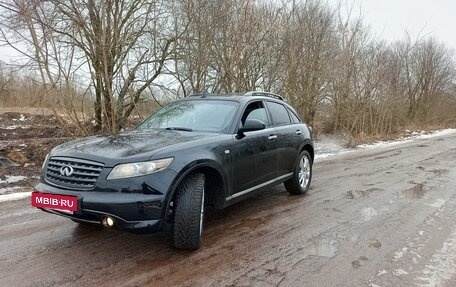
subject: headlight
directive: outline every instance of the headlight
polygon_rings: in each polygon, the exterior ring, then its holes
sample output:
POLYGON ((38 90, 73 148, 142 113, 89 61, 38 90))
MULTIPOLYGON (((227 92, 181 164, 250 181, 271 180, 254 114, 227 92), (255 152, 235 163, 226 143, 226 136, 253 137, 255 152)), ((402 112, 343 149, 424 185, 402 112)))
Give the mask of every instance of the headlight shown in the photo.
POLYGON ((115 166, 108 176, 107 178, 108 180, 113 179, 127 178, 141 176, 153 173, 164 169, 168 167, 174 158, 167 158, 163 159, 145 162, 130 163, 126 164, 122 164, 115 166))

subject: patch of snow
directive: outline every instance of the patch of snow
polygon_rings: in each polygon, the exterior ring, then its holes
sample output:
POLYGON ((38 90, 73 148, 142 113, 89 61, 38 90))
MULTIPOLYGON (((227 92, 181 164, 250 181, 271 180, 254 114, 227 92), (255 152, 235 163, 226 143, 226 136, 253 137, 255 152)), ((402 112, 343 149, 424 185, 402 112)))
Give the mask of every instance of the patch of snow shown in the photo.
POLYGON ((441 130, 430 133, 422 133, 415 138, 419 139, 425 139, 437 137, 441 136, 448 135, 456 133, 456 129, 443 129, 445 130, 441 130))
POLYGON ((11 125, 11 126, 2 127, 3 129, 10 130, 15 130, 19 128, 22 129, 28 129, 32 127, 30 125, 26 125, 22 126, 11 125))
POLYGON ((428 139, 452 134, 456 134, 456 129, 443 129, 445 130, 434 131, 436 132, 426 133, 425 131, 417 132, 410 132, 409 136, 402 137, 398 139, 390 141, 380 141, 373 143, 369 144, 365 144, 359 145, 354 148, 344 148, 342 140, 332 137, 324 137, 320 140, 315 141, 315 161, 321 161, 337 155, 340 155, 350 153, 361 150, 369 150, 373 149, 390 147, 406 143, 410 143, 416 140, 423 139, 428 139))
POLYGON ((408 249, 407 247, 403 247, 401 251, 397 251, 394 253, 394 257, 393 261, 397 261, 401 258, 403 257, 404 253, 406 253, 408 249))
POLYGON ((441 208, 444 204, 445 206, 446 201, 445 199, 439 198, 437 199, 433 202, 434 203, 428 204, 428 206, 436 208, 441 208))
POLYGON ((18 200, 23 199, 31 196, 31 192, 19 192, 17 193, 12 193, 8 194, 0 195, 0 202, 18 200))
POLYGON ((388 141, 380 141, 375 143, 369 144, 360 145, 355 148, 366 149, 370 149, 375 148, 392 146, 400 144, 412 142, 417 139, 426 139, 433 138, 441 136, 448 135, 456 133, 456 129, 443 129, 445 130, 434 131, 436 132, 426 133, 425 131, 417 132, 413 132, 409 135, 404 137, 402 137, 396 140, 388 141))
POLYGON ((393 274, 396 276, 405 275, 409 274, 408 272, 402 269, 398 269, 394 271, 393 270, 393 274))
POLYGON ((430 264, 426 265, 422 272, 422 276, 416 278, 415 280, 424 282, 418 286, 444 286, 447 281, 452 279, 456 273, 456 228, 453 231, 444 243, 441 249, 435 252, 430 260, 430 264))
POLYGON ((13 192, 13 191, 22 188, 18 186, 13 186, 15 187, 0 188, 0 195, 9 194, 13 192))
POLYGON ((14 183, 27 179, 27 177, 23 176, 15 176, 7 175, 5 180, 1 180, 0 178, 0 184, 3 183, 14 183))
POLYGON ((369 207, 365 208, 364 207, 361 211, 361 213, 363 217, 364 221, 369 221, 374 217, 378 215, 378 211, 375 208, 369 207))
POLYGON ((25 121, 26 119, 24 115, 22 113, 21 116, 19 119, 19 121, 25 121))

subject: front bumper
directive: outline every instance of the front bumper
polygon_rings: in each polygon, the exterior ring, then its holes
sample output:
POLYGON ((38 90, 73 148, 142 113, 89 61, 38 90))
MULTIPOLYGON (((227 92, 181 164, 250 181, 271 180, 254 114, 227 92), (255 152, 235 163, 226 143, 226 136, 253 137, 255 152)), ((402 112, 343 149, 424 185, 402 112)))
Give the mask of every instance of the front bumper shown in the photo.
POLYGON ((164 225, 163 217, 165 205, 165 195, 161 194, 128 193, 118 192, 92 191, 73 191, 57 188, 41 182, 35 188, 36 191, 42 193, 75 196, 78 198, 78 210, 71 214, 51 209, 39 208, 45 211, 54 214, 69 218, 75 221, 80 222, 99 224, 104 217, 108 216, 114 219, 114 226, 120 229, 129 230, 138 230, 148 232, 153 232, 163 229, 164 225))

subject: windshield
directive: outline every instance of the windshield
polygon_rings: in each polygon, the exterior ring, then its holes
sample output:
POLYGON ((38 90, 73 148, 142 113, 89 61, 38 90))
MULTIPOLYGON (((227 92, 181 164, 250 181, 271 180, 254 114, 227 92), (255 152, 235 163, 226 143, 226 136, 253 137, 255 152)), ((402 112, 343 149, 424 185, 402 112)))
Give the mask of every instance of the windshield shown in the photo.
POLYGON ((184 101, 172 103, 164 107, 147 119, 141 124, 138 127, 139 130, 155 128, 174 130, 192 131, 213 132, 217 133, 226 132, 230 125, 237 109, 238 103, 230 101, 214 100, 208 101, 197 100, 193 101, 184 101))

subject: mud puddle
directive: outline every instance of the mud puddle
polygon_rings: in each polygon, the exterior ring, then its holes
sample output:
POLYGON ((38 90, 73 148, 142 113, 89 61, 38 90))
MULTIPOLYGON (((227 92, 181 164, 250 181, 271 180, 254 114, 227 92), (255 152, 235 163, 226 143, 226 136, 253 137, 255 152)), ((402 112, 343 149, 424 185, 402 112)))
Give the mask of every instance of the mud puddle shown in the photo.
POLYGON ((311 239, 310 241, 312 245, 310 246, 308 251, 310 255, 325 257, 330 258, 334 257, 337 253, 340 245, 338 240, 318 236, 316 237, 311 239))
POLYGON ((416 184, 412 187, 408 189, 397 193, 397 198, 400 199, 418 199, 423 198, 426 192, 425 187, 423 183, 413 183, 416 184))

